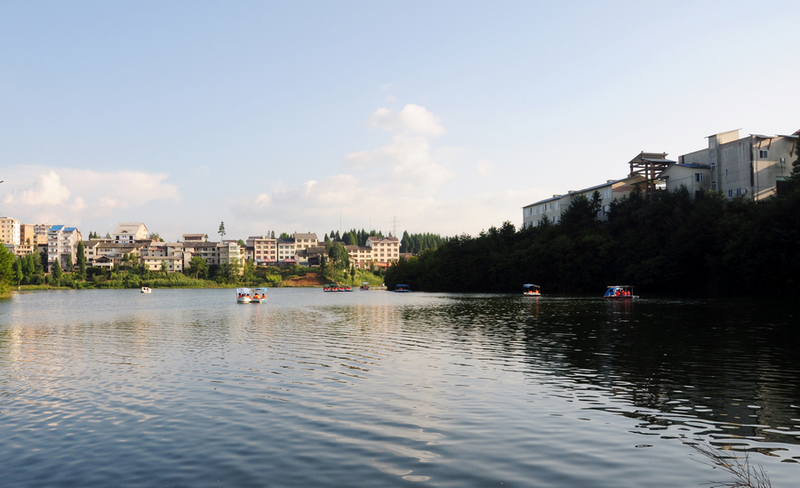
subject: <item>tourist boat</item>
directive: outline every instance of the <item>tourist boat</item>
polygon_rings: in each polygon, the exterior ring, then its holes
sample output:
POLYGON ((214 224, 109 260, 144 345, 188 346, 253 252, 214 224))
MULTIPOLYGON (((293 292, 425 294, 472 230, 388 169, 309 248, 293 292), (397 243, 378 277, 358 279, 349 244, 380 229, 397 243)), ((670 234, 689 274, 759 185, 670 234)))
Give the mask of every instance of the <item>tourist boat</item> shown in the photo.
POLYGON ((360 290, 368 290, 370 289, 369 284, 368 282, 362 282, 361 287, 360 285, 360 290))
POLYGON ((265 303, 267 300, 266 292, 268 288, 263 287, 254 289, 248 288, 237 288, 237 303, 265 303))
POLYGON ((523 295, 526 296, 537 296, 535 297, 541 296, 540 286, 533 284, 524 284, 523 287, 523 295))
POLYGON ((353 291, 351 287, 347 285, 333 283, 331 284, 327 284, 323 286, 323 292, 351 292, 353 291))
POLYGON ((403 284, 397 284, 395 287, 394 291, 397 292, 410 292, 410 288, 409 285, 403 284))
POLYGON ((140 293, 147 293, 147 294, 151 293, 151 289, 148 287, 142 287, 140 293))
POLYGON ((267 294, 266 296, 267 288, 265 287, 260 287, 253 290, 254 294, 251 298, 251 303, 267 303, 267 294))
POLYGON ((633 295, 633 287, 629 285, 609 285, 606 292, 603 298, 612 300, 629 299, 638 298, 638 296, 633 295))

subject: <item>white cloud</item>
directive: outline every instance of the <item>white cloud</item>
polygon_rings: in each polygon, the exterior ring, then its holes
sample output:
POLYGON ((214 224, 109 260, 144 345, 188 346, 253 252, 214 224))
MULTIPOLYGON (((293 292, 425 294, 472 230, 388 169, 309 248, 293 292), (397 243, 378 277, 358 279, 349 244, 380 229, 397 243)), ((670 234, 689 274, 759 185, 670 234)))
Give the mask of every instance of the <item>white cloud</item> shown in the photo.
POLYGON ((3 203, 12 203, 16 201, 18 205, 36 206, 49 205, 60 205, 65 203, 69 199, 71 192, 66 186, 62 184, 60 176, 53 171, 49 171, 48 173, 40 174, 36 182, 26 189, 20 191, 7 194, 4 198, 3 203))
POLYGON ((149 202, 159 200, 181 200, 177 186, 163 182, 168 178, 167 174, 130 171, 104 172, 65 168, 51 168, 39 166, 16 166, 8 169, 9 177, 6 183, 17 182, 16 186, 3 198, 4 212, 27 223, 46 222, 76 225, 88 219, 113 215, 117 210, 143 206, 149 202), (34 181, 30 180, 30 174, 39 174, 34 181))
POLYGON ((436 117, 424 107, 413 104, 407 104, 399 113, 387 108, 381 108, 374 112, 365 122, 369 126, 391 131, 402 131, 417 134, 437 137, 445 133, 445 129, 440 123, 438 118, 436 117))

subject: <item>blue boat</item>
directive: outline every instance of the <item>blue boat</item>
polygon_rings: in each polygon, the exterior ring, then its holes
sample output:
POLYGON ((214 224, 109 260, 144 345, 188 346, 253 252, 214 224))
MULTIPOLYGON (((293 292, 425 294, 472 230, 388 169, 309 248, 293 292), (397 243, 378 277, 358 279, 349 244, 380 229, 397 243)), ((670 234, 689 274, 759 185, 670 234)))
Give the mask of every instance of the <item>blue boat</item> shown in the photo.
POLYGON ((410 288, 409 285, 403 284, 397 284, 395 287, 394 291, 397 292, 410 292, 410 288))
POLYGON ((607 290, 604 296, 605 299, 614 300, 629 300, 635 298, 639 298, 633 294, 633 287, 629 285, 612 285, 607 287, 607 290))

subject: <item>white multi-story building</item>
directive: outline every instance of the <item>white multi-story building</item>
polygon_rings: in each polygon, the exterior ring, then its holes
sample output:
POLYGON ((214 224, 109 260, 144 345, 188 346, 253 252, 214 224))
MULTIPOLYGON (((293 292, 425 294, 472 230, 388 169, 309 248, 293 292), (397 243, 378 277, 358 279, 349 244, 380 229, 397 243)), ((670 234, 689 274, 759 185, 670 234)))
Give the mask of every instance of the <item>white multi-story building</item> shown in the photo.
POLYGON ((66 269, 67 263, 76 264, 77 243, 81 240, 81 233, 74 227, 67 227, 63 225, 52 225, 48 232, 47 250, 48 258, 48 263, 51 264, 58 260, 62 268, 66 269))
POLYGON ((0 242, 16 245, 21 245, 20 225, 20 221, 12 218, 4 217, 0 217, 0 242))
POLYGON ((539 201, 523 207, 523 228, 538 226, 545 218, 552 223, 559 223, 562 215, 571 205, 574 200, 579 197, 585 197, 591 201, 595 192, 599 192, 601 208, 598 213, 598 219, 603 220, 607 219, 607 214, 613 201, 629 195, 637 185, 644 185, 646 178, 639 174, 616 180, 609 180, 603 184, 576 191, 571 191, 563 195, 555 195, 551 198, 539 201))
POLYGON ((371 249, 370 258, 373 266, 385 268, 398 261, 400 256, 399 250, 400 242, 398 238, 392 237, 379 238, 374 236, 367 237, 366 246, 371 249))
POLYGON ((144 223, 119 223, 112 235, 114 243, 128 244, 138 240, 144 240, 148 238, 148 230, 144 223))
POLYGON ((295 239, 282 239, 278 238, 277 241, 278 261, 281 262, 290 264, 296 262, 295 247, 295 239))
POLYGON ((763 135, 749 135, 740 139, 738 129, 708 136, 708 147, 704 149, 680 156, 678 163, 666 169, 661 175, 666 181, 668 191, 673 191, 681 186, 687 187, 693 196, 699 191, 704 190, 719 192, 728 197, 744 196, 752 200, 761 200, 769 197, 780 191, 781 183, 789 179, 792 169, 792 162, 798 158, 798 142, 800 130, 788 135, 767 136, 763 135))

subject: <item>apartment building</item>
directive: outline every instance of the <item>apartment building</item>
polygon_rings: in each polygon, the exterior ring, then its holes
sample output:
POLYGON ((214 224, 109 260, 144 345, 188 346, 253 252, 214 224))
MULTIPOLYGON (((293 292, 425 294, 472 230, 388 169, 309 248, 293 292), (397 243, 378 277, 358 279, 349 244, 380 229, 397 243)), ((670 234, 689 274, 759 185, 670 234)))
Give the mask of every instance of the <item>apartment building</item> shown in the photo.
POLYGON ((295 244, 295 240, 293 238, 287 239, 282 239, 278 238, 277 241, 278 261, 284 263, 288 264, 292 264, 296 263, 295 244))
POLYGON ((708 147, 697 151, 680 156, 675 168, 667 168, 663 174, 668 190, 673 191, 683 185, 690 189, 693 196, 700 190, 717 191, 730 198, 741 196, 757 201, 772 196, 778 192, 782 182, 787 181, 792 171, 792 162, 798 158, 800 130, 790 135, 779 135, 771 136, 752 134, 741 138, 738 129, 708 136, 708 147))
POLYGON ((386 268, 399 260, 400 254, 399 250, 400 242, 398 238, 392 237, 379 238, 374 236, 367 237, 366 245, 371 251, 370 255, 373 266, 377 267, 386 268))
POLYGON ((615 200, 628 196, 638 186, 643 187, 647 178, 639 173, 619 180, 609 180, 603 184, 575 191, 570 191, 562 195, 555 195, 551 198, 539 201, 523 207, 523 229, 539 225, 546 217, 549 222, 554 223, 560 222, 561 216, 571 205, 574 200, 579 197, 585 197, 591 201, 596 191, 600 196, 601 207, 598 213, 598 219, 607 220, 611 204, 615 200))
POLYGON ((119 265, 123 264, 123 259, 126 254, 136 262, 140 262, 141 250, 149 245, 152 241, 147 240, 135 242, 120 243, 109 240, 102 239, 100 240, 93 240, 83 241, 84 249, 84 254, 87 266, 91 266, 111 268, 115 265, 119 265))
POLYGON ((277 262, 278 258, 278 244, 277 239, 261 236, 249 236, 246 241, 245 259, 251 260, 257 264, 273 264, 277 262))
POLYGON ((21 239, 20 221, 7 217, 0 217, 0 242, 8 244, 18 245, 22 243, 21 239))
POLYGON ((220 243, 204 241, 202 242, 194 241, 183 242, 185 252, 204 259, 209 266, 216 265, 230 264, 235 262, 240 264, 243 262, 244 250, 240 247, 236 241, 228 241, 220 243))
POLYGON ((152 243, 141 248, 139 260, 144 265, 150 270, 156 271, 177 272, 181 272, 188 268, 192 254, 185 251, 183 243, 162 243, 150 242, 152 243))
POLYGON ((128 244, 138 240, 146 240, 148 237, 148 230, 144 223, 120 223, 113 232, 112 237, 114 242, 120 244, 128 244))
POLYGON ((53 225, 48 231, 47 250, 48 262, 51 266, 57 259, 62 268, 67 269, 67 263, 76 264, 77 243, 81 240, 81 233, 74 227, 67 227, 63 225, 53 225))

